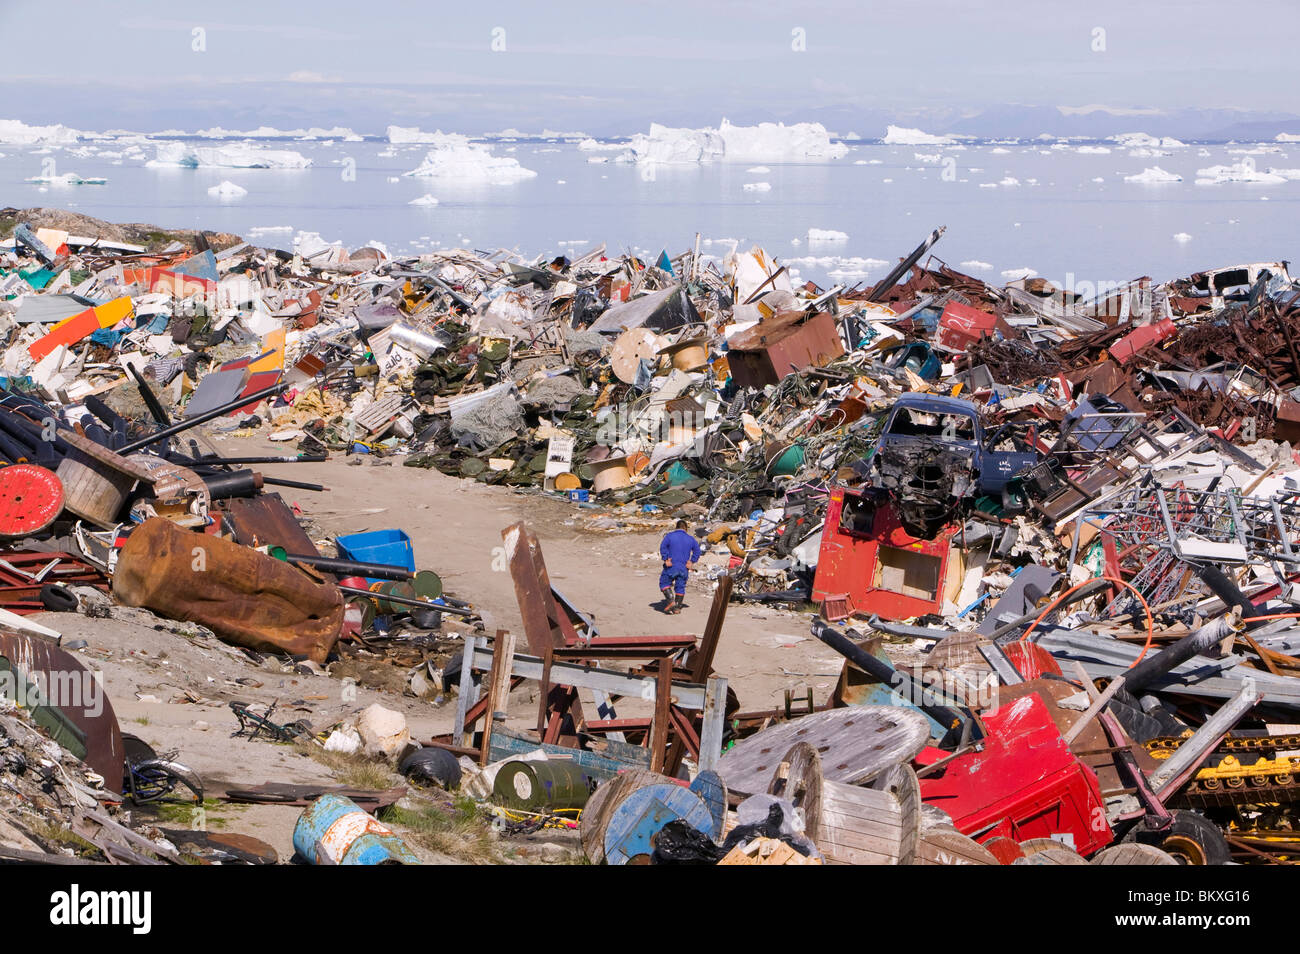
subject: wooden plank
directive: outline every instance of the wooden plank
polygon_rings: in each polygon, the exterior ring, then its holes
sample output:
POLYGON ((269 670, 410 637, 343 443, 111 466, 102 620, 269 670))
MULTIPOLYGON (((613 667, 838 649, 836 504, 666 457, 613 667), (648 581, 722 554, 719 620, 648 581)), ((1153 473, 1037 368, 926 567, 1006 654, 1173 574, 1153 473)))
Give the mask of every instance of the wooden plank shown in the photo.
POLYGON ((491 736, 498 711, 504 713, 508 706, 511 672, 514 657, 515 637, 510 631, 497 629, 493 649, 493 661, 488 685, 487 704, 485 715, 480 760, 480 765, 489 765, 491 736))
POLYGON ((651 769, 655 771, 663 771, 667 752, 670 715, 672 676, 673 664, 670 658, 664 658, 658 661, 658 673, 656 683, 655 710, 650 739, 651 769))
POLYGON ((472 739, 466 723, 467 712, 477 693, 473 679, 473 661, 481 643, 486 642, 486 637, 476 637, 471 635, 465 637, 460 678, 460 682, 453 728, 452 743, 461 746, 470 746, 472 739))
POLYGON ((725 729, 725 712, 727 692, 727 682, 725 678, 713 676, 709 678, 706 684, 704 710, 702 722, 698 765, 701 771, 715 769, 721 754, 722 739, 725 729))

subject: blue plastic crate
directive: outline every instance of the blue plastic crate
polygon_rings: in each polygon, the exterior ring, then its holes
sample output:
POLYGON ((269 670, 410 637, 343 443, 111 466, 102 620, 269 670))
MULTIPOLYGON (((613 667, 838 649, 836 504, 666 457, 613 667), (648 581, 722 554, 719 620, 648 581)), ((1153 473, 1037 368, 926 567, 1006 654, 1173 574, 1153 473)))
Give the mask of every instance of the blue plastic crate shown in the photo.
MULTIPOLYGON (((399 529, 387 529, 335 537, 340 558, 364 562, 398 566, 414 572, 415 565, 412 541, 405 532, 399 529)), ((383 582, 373 578, 367 578, 370 583, 383 582)))

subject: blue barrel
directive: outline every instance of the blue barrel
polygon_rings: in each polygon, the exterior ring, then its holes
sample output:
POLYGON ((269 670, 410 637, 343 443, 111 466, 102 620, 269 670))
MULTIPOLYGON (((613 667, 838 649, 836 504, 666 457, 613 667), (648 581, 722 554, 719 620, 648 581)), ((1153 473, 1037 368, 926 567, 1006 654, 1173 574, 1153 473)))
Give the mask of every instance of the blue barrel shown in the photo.
POLYGON ((293 837, 294 848, 301 857, 315 865, 365 865, 420 864, 418 860, 401 838, 349 799, 335 794, 324 794, 302 813, 295 826, 293 837))

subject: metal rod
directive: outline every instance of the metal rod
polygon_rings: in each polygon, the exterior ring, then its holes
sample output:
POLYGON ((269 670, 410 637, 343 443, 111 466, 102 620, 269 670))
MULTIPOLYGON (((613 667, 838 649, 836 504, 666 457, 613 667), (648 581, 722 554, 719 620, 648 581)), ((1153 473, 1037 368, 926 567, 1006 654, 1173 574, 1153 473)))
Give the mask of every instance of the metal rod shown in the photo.
POLYGON ((350 595, 365 597, 374 600, 382 600, 390 603, 413 606, 468 617, 478 616, 475 612, 448 604, 436 603, 414 599, 409 599, 389 594, 377 594, 370 591, 346 586, 337 586, 339 590, 350 595))
POLYGON ((223 415, 242 406, 257 403, 264 399, 281 393, 289 387, 288 382, 282 382, 248 395, 240 397, 226 404, 201 413, 120 448, 117 453, 124 456, 223 415))
POLYGON ((301 563, 345 575, 357 576, 398 581, 412 580, 415 574, 403 567, 394 565, 373 563, 301 554, 286 554, 285 559, 289 562, 301 563))
POLYGON ((317 492, 324 492, 330 489, 324 485, 281 478, 275 478, 263 475, 261 478, 263 484, 281 486, 317 492))

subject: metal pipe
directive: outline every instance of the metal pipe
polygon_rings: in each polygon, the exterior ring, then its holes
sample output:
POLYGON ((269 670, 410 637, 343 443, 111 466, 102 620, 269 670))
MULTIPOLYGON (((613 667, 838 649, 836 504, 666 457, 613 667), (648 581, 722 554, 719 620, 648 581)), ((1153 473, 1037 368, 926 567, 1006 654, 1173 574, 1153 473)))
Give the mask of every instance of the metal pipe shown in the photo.
POLYGON ((281 478, 275 478, 263 475, 261 477, 262 483, 269 485, 282 486, 299 489, 318 492, 324 492, 330 489, 324 485, 281 478))
POLYGON ((248 395, 240 397, 226 404, 186 419, 149 436, 128 444, 118 450, 117 453, 124 456, 144 448, 203 423, 216 418, 245 405, 258 403, 265 398, 280 394, 290 386, 287 382, 282 382, 248 395))
POLYGON ((1233 613, 1212 621, 1199 629, 1133 666, 1126 675, 1126 690, 1136 696, 1144 688, 1177 666, 1243 628, 1240 617, 1233 613))
POLYGON ((403 581, 412 579, 415 574, 401 566, 380 564, 310 555, 286 554, 284 559, 290 562, 300 563, 346 576, 361 576, 369 578, 403 581))
POLYGON ((932 692, 889 664, 864 651, 845 636, 818 620, 814 620, 812 627, 813 635, 861 669, 897 691, 910 701, 920 710, 940 724, 952 729, 964 722, 966 717, 956 709, 946 706, 929 704, 922 702, 932 692))
POLYGON ((946 226, 941 226, 935 230, 909 255, 903 260, 873 288, 867 299, 868 302, 878 302, 889 289, 893 287, 900 277, 915 265, 926 251, 936 243, 946 230, 946 226))
POLYGON ((405 598, 389 594, 378 595, 366 590, 340 585, 338 589, 346 594, 364 597, 374 600, 381 598, 386 602, 405 605, 468 617, 478 616, 478 614, 468 609, 463 609, 453 605, 405 598))

